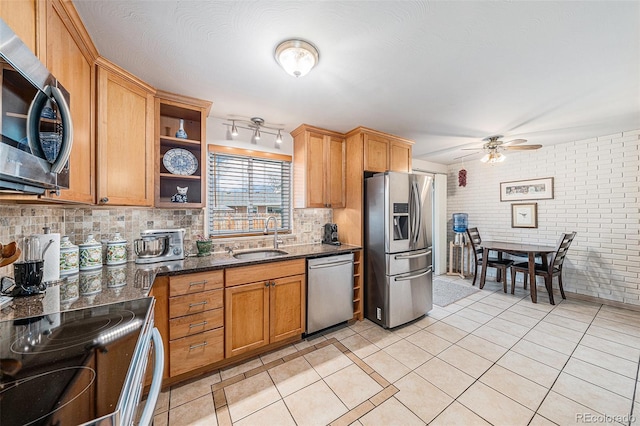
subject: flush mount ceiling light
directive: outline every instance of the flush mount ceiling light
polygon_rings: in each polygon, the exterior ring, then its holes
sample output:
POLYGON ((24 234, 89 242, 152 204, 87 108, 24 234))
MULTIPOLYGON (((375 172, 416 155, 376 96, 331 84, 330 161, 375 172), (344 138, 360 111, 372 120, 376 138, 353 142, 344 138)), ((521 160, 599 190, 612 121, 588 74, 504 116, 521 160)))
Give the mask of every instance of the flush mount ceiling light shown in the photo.
POLYGON ((265 120, 259 117, 253 117, 247 120, 243 119, 227 119, 228 123, 222 123, 232 130, 227 134, 232 136, 230 139, 239 135, 238 129, 250 130, 252 133, 250 141, 252 144, 256 144, 260 140, 263 133, 276 136, 275 141, 275 148, 280 149, 280 145, 282 144, 282 134, 283 128, 272 125, 265 124, 265 120))
POLYGON ((275 58, 279 65, 289 74, 296 77, 300 77, 306 75, 319 62, 319 54, 317 48, 309 42, 298 39, 291 39, 283 42, 278 45, 275 50, 275 58))

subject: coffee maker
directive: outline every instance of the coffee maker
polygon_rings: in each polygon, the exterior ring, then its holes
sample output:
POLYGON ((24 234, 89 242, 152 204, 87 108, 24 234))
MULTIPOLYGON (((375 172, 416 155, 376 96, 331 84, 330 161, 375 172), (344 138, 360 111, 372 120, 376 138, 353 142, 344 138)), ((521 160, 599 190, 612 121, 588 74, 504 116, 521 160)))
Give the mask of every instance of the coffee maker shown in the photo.
POLYGON ((14 278, 6 277, 2 277, 0 281, 0 292, 4 295, 15 297, 29 296, 37 294, 43 293, 47 285, 43 282, 44 268, 43 251, 41 250, 40 241, 37 236, 24 237, 22 254, 24 259, 13 263, 14 267, 14 278))
POLYGON ((335 245, 337 246, 342 244, 338 240, 338 233, 337 224, 333 223, 326 223, 324 226, 324 230, 322 243, 325 244, 335 245))

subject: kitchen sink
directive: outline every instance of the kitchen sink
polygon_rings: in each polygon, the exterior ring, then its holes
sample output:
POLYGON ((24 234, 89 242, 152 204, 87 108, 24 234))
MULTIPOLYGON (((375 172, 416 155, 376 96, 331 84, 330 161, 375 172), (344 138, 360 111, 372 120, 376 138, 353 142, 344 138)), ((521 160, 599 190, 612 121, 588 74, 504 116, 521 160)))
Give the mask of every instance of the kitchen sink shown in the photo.
POLYGON ((260 250, 256 250, 234 254, 233 257, 237 259, 246 260, 256 260, 265 259, 289 254, 286 252, 281 250, 271 249, 262 249, 260 250))

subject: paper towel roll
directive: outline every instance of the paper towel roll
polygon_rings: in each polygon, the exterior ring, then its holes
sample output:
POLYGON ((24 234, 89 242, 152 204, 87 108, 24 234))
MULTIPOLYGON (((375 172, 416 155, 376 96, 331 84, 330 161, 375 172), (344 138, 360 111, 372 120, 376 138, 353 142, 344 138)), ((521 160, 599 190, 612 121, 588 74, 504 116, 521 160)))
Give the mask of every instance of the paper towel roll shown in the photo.
POLYGON ((44 265, 43 276, 43 282, 48 282, 58 280, 60 277, 60 233, 47 233, 45 234, 34 234, 33 236, 37 237, 40 242, 40 246, 43 254, 44 265))

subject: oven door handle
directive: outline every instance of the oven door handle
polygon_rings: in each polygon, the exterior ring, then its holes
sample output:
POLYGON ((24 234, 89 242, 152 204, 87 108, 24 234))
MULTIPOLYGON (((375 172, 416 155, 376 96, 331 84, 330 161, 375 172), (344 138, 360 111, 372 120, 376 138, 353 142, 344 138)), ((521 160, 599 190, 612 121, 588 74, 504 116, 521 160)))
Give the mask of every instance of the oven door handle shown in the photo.
POLYGON ((154 367, 152 380, 146 403, 140 418, 139 425, 142 426, 148 426, 152 424, 154 412, 159 394, 161 389, 162 377, 164 369, 164 351, 162 339, 158 329, 154 327, 151 334, 151 338, 153 342, 154 354, 154 367))

